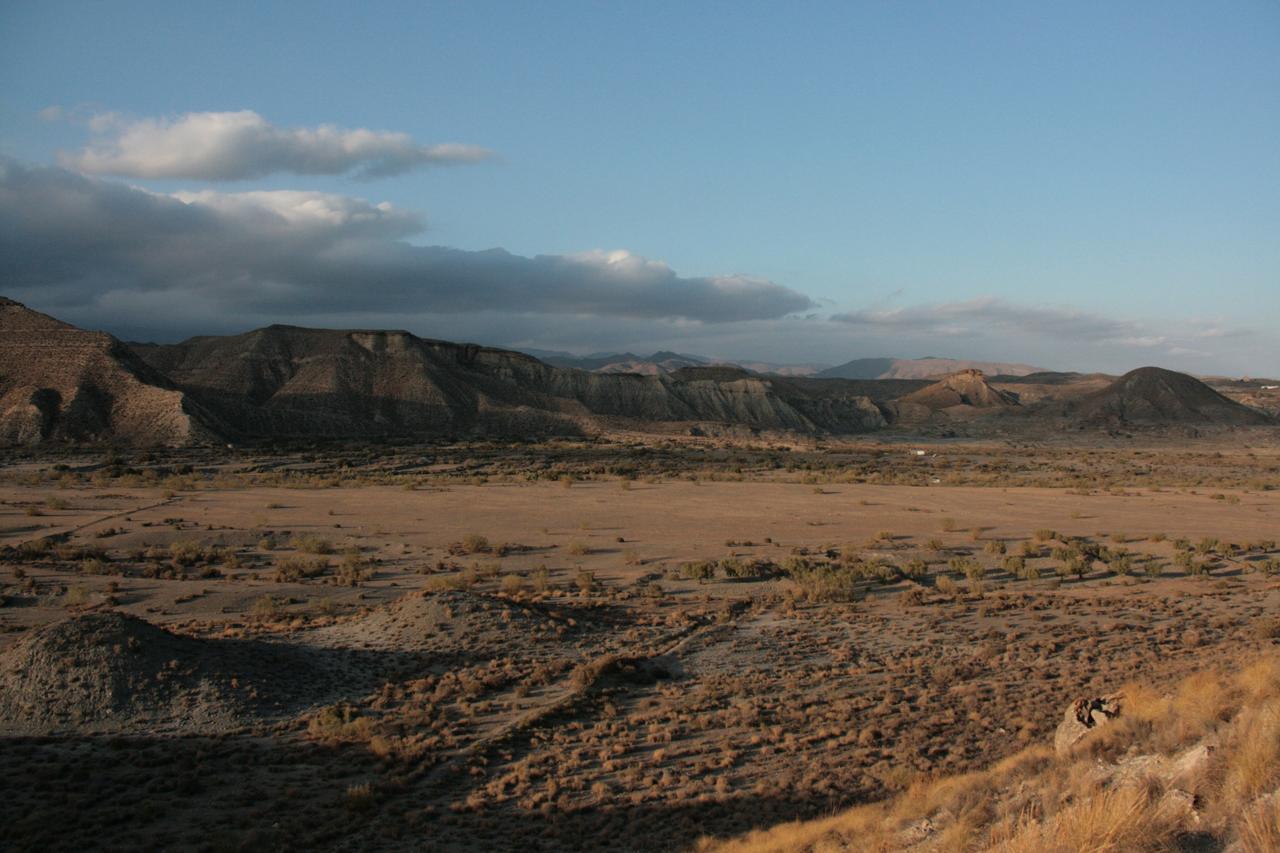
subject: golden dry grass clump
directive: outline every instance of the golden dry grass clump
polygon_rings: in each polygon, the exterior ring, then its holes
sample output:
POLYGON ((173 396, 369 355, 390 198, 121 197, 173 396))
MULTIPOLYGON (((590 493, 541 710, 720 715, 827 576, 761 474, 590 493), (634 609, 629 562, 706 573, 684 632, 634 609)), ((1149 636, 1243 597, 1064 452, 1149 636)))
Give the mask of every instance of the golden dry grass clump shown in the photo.
POLYGON ((1271 653, 1235 673, 1202 672, 1185 679, 1172 692, 1162 693, 1140 684, 1125 688, 1123 714, 1112 724, 1098 727, 1063 758, 1044 745, 1033 746, 982 772, 920 780, 896 798, 855 808, 825 819, 789 823, 726 841, 704 838, 697 849, 722 853, 845 850, 985 850, 1018 853, 1053 851, 1158 851, 1196 843, 1207 849, 1230 849, 1248 853, 1280 850, 1280 655, 1271 653))

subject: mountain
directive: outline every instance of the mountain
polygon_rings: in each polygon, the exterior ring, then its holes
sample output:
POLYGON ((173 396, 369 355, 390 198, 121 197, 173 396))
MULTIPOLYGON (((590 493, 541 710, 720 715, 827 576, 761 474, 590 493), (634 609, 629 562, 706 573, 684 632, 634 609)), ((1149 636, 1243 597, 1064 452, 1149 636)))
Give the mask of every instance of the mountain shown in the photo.
POLYGON ((958 406, 966 406, 977 409, 998 408, 1018 406, 1018 399, 1015 394, 997 389, 991 385, 981 371, 974 369, 965 369, 948 376, 941 380, 900 398, 897 403, 919 406, 935 411, 948 409, 958 406))
POLYGON ((741 367, 754 373, 787 376, 812 376, 824 369, 825 365, 811 364, 781 364, 768 362, 715 359, 703 356, 662 351, 644 357, 630 352, 614 353, 595 353, 583 356, 576 356, 570 353, 527 348, 520 350, 550 365, 606 373, 635 373, 647 375, 665 374, 687 367, 715 364, 727 364, 741 367))
POLYGON ((236 336, 195 338, 173 345, 135 344, 136 354, 205 407, 217 412, 237 438, 337 438, 573 434, 612 426, 637 429, 669 429, 682 424, 764 430, 860 432, 885 426, 884 413, 867 396, 834 387, 822 395, 797 385, 798 380, 757 376, 735 367, 680 368, 668 374, 594 373, 549 365, 523 353, 419 338, 405 331, 342 331, 273 326, 236 336))
POLYGON ((108 440, 150 445, 181 445, 215 440, 222 428, 217 419, 135 355, 127 346, 106 333, 85 331, 29 309, 18 303, 0 296, 0 444, 33 444, 45 441, 90 442, 108 440))
POLYGON ((1023 364, 990 362, 928 357, 917 359, 869 358, 857 359, 815 374, 819 378, 878 379, 925 379, 949 375, 964 370, 978 370, 989 375, 1020 376, 1044 371, 1043 369, 1023 364))
POLYGON ((588 371, 551 365, 520 352, 420 338, 406 331, 313 329, 276 325, 233 336, 201 336, 176 344, 125 344, 104 333, 84 331, 0 297, 0 444, 109 441, 139 445, 175 445, 286 440, 354 440, 581 435, 617 430, 745 435, 763 431, 821 434, 851 434, 932 421, 940 411, 975 425, 991 415, 1016 410, 1025 422, 1053 423, 1065 416, 1083 425, 1220 423, 1245 425, 1276 423, 1270 416, 1232 401, 1193 377, 1148 367, 1115 380, 1100 375, 1050 374, 999 377, 998 383, 972 368, 937 379, 849 379, 764 375, 731 364, 678 364, 688 357, 662 351, 653 357, 672 368, 652 373, 588 371))
POLYGON ((1271 416, 1231 400, 1192 376, 1156 367, 1143 367, 1127 373, 1108 386, 1083 398, 1068 408, 1069 414, 1082 423, 1114 422, 1130 424, 1209 424, 1246 426, 1277 423, 1271 416))

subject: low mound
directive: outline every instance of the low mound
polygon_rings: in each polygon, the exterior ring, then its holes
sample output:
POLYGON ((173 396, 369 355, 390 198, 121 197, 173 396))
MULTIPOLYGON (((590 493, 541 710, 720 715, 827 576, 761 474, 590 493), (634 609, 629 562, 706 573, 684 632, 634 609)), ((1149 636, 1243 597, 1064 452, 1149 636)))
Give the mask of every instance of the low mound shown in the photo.
POLYGON ((1210 424, 1244 426, 1276 423, 1270 416, 1230 400, 1202 382, 1188 375, 1155 367, 1144 367, 1127 373, 1109 386, 1081 400, 1076 415, 1082 422, 1111 421, 1138 424, 1210 424))
POLYGON ((985 375, 979 370, 970 369, 960 371, 917 391, 900 398, 899 402, 921 406, 936 411, 961 406, 976 408, 1000 408, 1018 405, 1017 397, 1010 393, 999 390, 987 382, 985 375))
POLYGON ((385 606, 374 609, 357 619, 318 630, 314 639, 326 645, 376 650, 479 654, 502 654, 528 651, 532 643, 551 641, 566 637, 578 627, 577 622, 560 612, 471 592, 452 590, 443 592, 411 593, 385 606))
POLYGON ((107 731, 149 730, 205 731, 235 728, 325 699, 327 678, 310 659, 299 651, 262 642, 200 639, 177 635, 136 617, 113 611, 79 616, 40 628, 0 655, 0 731, 11 734, 93 729, 107 731))

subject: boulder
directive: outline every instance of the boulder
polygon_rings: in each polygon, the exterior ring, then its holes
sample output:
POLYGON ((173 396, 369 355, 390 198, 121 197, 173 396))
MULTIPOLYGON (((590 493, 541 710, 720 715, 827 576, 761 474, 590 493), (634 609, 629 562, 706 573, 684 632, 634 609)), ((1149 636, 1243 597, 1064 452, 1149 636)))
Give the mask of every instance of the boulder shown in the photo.
POLYGON ((1063 718, 1056 731, 1054 741, 1055 752, 1060 756, 1068 754, 1075 744, 1091 731, 1101 725, 1105 725, 1120 714, 1120 698, 1114 697, 1079 698, 1068 706, 1064 712, 1063 718))

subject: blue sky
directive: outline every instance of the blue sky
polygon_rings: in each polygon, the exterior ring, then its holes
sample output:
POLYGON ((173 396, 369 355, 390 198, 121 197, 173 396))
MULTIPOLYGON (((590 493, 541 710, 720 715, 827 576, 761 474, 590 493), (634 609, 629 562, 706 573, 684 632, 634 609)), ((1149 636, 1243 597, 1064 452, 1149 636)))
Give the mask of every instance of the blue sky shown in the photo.
MULTIPOLYGON (((30 230, 18 211, 0 256, 13 296, 76 321, 134 336, 169 337, 283 320, 315 325, 396 325, 439 337, 578 350, 665 347, 720 356, 834 363, 858 356, 935 354, 1023 361, 1061 368, 1123 370, 1148 362, 1201 372, 1280 373, 1280 3, 1230 3, 813 3, 287 4, 7 3, 0 12, 0 152, 23 170, 49 166, 202 204, 189 193, 312 192, 384 202, 419 219, 369 236, 340 284, 310 285, 301 279, 317 259, 297 258, 297 269, 218 267, 237 287, 147 258, 141 273, 113 254, 111 276, 31 274, 58 252, 28 258, 24 245, 84 242, 81 235, 30 230), (272 129, 334 127, 403 133, 414 144, 464 143, 491 156, 405 167, 375 178, 279 165, 245 178, 159 175, 144 164, 100 169, 77 155, 91 145, 109 146, 138 122, 175 123, 187 114, 251 111, 272 129), (392 282, 378 259, 405 246, 459 249, 444 266, 436 255, 406 256, 392 282), (503 282, 484 251, 497 247, 530 264, 502 262, 503 282), (622 267, 582 252, 630 252, 622 267), (109 128, 88 120, 110 114, 109 128)), ((23 192, 49 192, 33 177, 23 192)))

